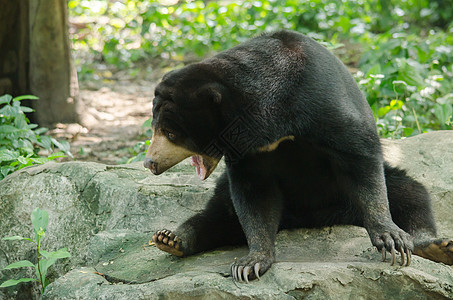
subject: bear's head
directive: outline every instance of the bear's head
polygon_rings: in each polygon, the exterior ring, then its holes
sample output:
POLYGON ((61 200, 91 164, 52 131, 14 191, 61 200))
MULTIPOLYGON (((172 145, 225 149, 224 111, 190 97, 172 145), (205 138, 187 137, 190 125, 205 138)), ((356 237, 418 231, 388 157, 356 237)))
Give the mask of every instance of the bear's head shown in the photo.
POLYGON ((196 64, 166 74, 156 88, 153 103, 153 118, 152 122, 153 136, 144 161, 144 166, 150 169, 154 174, 158 175, 175 165, 187 157, 192 157, 192 165, 196 167, 198 177, 203 180, 207 178, 216 167, 222 156, 221 152, 216 146, 216 140, 223 125, 221 110, 221 104, 228 95, 227 88, 220 83, 210 71, 196 64))

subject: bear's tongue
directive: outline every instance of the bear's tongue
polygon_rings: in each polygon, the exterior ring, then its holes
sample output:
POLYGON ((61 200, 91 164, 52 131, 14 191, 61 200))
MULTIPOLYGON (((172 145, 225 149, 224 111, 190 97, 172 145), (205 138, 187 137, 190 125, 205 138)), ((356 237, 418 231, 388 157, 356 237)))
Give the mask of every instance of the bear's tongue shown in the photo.
POLYGON ((204 164, 202 156, 196 155, 191 157, 191 165, 196 167, 197 176, 202 180, 203 180, 206 178, 207 170, 205 165, 204 164))

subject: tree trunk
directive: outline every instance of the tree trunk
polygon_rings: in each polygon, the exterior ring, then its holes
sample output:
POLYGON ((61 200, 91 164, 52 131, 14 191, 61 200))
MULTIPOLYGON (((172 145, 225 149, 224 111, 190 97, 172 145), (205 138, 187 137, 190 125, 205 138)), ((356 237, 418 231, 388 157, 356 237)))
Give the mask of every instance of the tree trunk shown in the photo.
POLYGON ((0 0, 0 90, 0 95, 7 93, 16 95, 28 93, 29 91, 28 69, 29 59, 28 55, 29 51, 28 44, 28 0, 22 1, 18 1, 0 0))
POLYGON ((66 0, 22 0, 18 1, 0 0, 0 94, 10 93, 15 96, 29 93, 37 96, 41 99, 32 103, 36 111, 34 116, 39 125, 46 126, 60 122, 69 123, 78 121, 78 89, 77 76, 71 60, 71 49, 68 34, 68 16, 66 0))

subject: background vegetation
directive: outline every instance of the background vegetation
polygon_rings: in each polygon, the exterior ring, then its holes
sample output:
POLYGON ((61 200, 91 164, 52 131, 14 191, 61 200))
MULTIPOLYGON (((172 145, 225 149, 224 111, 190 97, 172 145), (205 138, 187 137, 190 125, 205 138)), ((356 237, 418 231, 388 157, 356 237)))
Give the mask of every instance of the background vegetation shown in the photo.
POLYGON ((262 32, 283 29, 292 29, 306 34, 324 43, 350 67, 369 102, 375 115, 380 135, 384 137, 404 137, 433 130, 452 128, 453 84, 453 1, 403 0, 360 0, 348 1, 326 0, 305 1, 285 0, 250 1, 246 0, 226 1, 151 1, 125 0, 121 1, 85 0, 69 0, 70 15, 77 26, 72 35, 79 73, 82 80, 96 75, 96 66, 100 63, 110 68, 127 69, 132 77, 138 72, 139 66, 158 67, 188 63, 235 45, 262 32))
POLYGON ((44 134, 49 130, 43 127, 39 128, 37 124, 31 123, 26 114, 35 111, 27 106, 21 105, 21 100, 38 100, 38 98, 32 95, 19 96, 14 98, 7 94, 0 97, 0 181, 9 174, 15 171, 34 164, 42 164, 61 157, 72 156, 69 150, 70 146, 68 142, 64 140, 59 141, 52 137, 44 134))

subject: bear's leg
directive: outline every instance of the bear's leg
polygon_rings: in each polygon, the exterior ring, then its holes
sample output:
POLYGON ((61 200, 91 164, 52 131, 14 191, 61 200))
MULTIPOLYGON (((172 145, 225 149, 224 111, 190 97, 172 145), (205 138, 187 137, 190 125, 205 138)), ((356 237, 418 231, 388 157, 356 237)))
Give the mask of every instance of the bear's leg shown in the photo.
POLYGON ((226 245, 246 244, 245 237, 235 213, 230 194, 228 179, 225 173, 218 180, 214 194, 207 204, 206 208, 201 212, 188 219, 173 232, 165 229, 157 231, 153 236, 153 240, 159 249, 177 256, 186 256, 203 251, 226 245))
POLYGON ((351 159, 346 158, 342 163, 343 172, 338 179, 341 184, 344 193, 348 195, 349 200, 360 212, 360 216, 373 244, 384 256, 386 251, 392 253, 392 265, 394 264, 397 250, 400 253, 403 260, 406 255, 408 263, 414 247, 413 242, 413 237, 396 225, 391 216, 387 194, 387 190, 385 180, 383 163, 378 159, 374 159, 370 157, 355 157, 351 159))
POLYGON ((453 239, 442 239, 436 238, 436 227, 432 210, 430 197, 424 186, 419 183, 410 177, 406 175, 405 171, 385 165, 385 170, 386 180, 390 209, 392 218, 397 225, 410 234, 415 237, 414 242, 414 254, 437 262, 442 262, 449 265, 453 265, 453 239))
POLYGON ((249 280, 258 278, 270 268, 275 259, 275 251, 274 244, 279 225, 283 207, 283 197, 275 181, 269 180, 260 174, 254 173, 250 176, 244 168, 240 170, 236 171, 229 170, 232 198, 235 209, 243 230, 245 234, 249 248, 249 254, 239 259, 235 260, 231 266, 231 272, 234 280, 248 282, 249 280))

